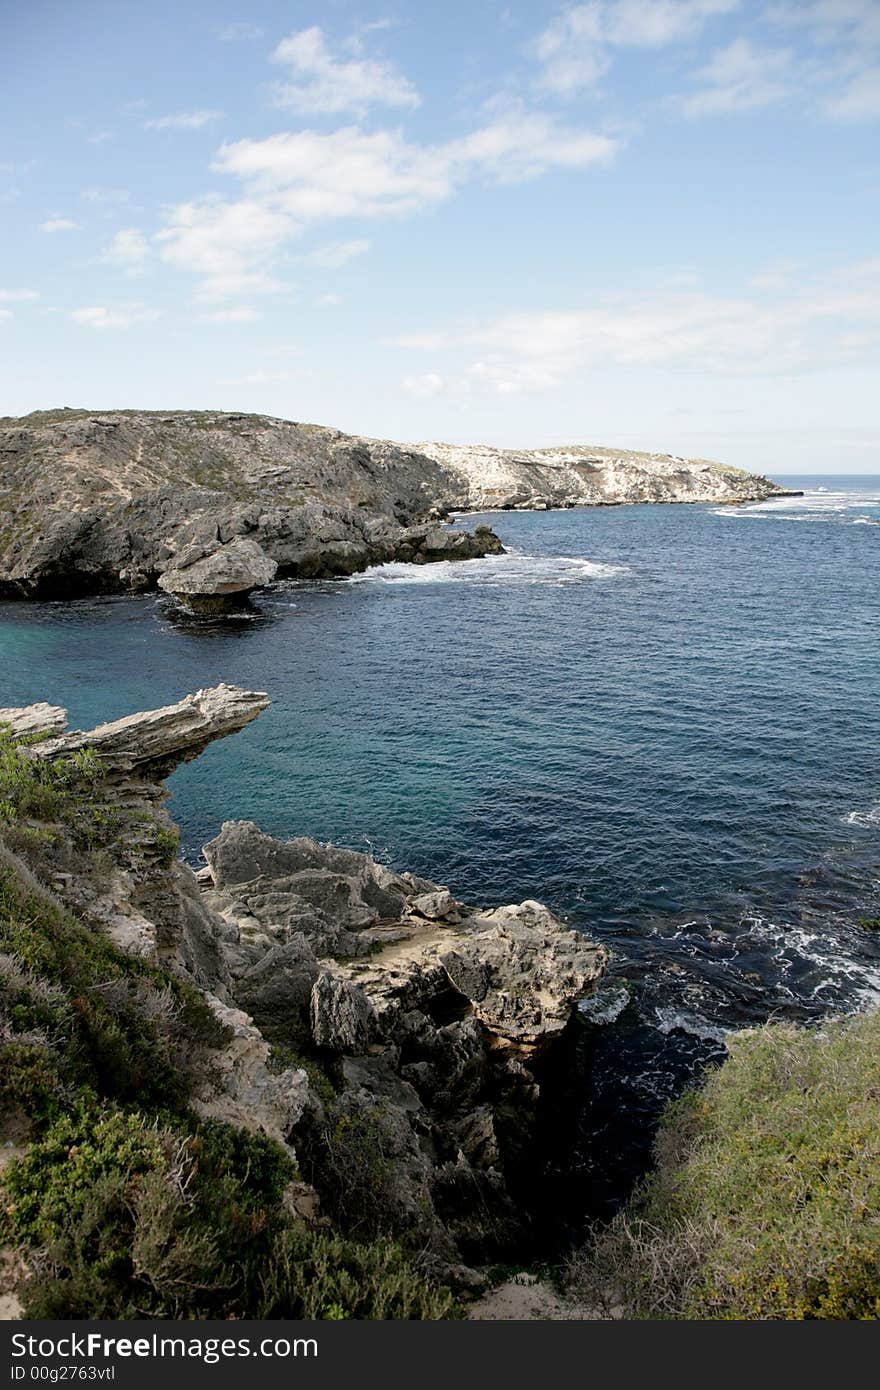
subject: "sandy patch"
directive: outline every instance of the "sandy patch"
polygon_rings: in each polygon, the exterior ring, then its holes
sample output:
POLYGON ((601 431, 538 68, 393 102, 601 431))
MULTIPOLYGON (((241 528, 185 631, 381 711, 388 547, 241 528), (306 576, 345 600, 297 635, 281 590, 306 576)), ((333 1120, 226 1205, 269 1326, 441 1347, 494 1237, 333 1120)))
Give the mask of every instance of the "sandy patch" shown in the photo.
POLYGON ((606 1320, 605 1315, 592 1308, 563 1299, 550 1284, 541 1281, 535 1275, 523 1273, 493 1288, 469 1307, 467 1316, 473 1320, 606 1320))

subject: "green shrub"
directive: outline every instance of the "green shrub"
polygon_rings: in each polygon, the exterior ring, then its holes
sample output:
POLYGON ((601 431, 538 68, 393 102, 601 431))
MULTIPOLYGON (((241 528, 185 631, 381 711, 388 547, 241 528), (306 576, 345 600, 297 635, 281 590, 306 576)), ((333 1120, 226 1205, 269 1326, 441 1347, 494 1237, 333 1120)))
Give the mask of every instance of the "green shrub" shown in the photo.
POLYGON ((730 1059, 708 1079, 704 1089, 679 1101, 667 1114, 657 1142, 658 1167, 625 1211, 576 1263, 573 1280, 583 1296, 622 1300, 635 1316, 723 1319, 880 1319, 880 1013, 828 1024, 821 1032, 772 1025, 733 1037, 730 1059))
POLYGON ((320 1194, 323 1209, 347 1233, 361 1237, 374 1238, 387 1233, 391 1218, 389 1195, 393 1174, 389 1152, 393 1146, 383 1124, 381 1102, 371 1113, 330 1110, 327 1120, 303 1138, 307 1175, 320 1194))
POLYGON ((0 953, 14 962, 15 971, 0 971, 0 1009, 13 1036, 40 1029, 56 1040, 66 1076, 72 1082, 115 1100, 174 1109, 186 1104, 189 1087, 189 1068, 183 1064, 194 1046, 219 1046, 225 1034, 199 993, 162 970, 119 952, 107 938, 76 919, 36 886, 27 887, 12 868, 0 861, 0 953))
POLYGON ((8 1169, 4 1239, 28 1248, 36 1271, 21 1293, 28 1318, 446 1318, 458 1315, 451 1294, 428 1283, 394 1245, 363 1245, 294 1228, 283 1204, 284 1189, 296 1171, 286 1153, 270 1140, 213 1121, 185 1134, 141 1114, 89 1106, 57 1119, 37 1144, 8 1169))

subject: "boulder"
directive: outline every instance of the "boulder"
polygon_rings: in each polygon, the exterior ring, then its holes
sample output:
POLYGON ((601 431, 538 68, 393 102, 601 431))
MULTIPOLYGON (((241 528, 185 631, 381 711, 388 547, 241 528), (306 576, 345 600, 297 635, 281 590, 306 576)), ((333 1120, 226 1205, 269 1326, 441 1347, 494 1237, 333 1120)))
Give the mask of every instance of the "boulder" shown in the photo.
POLYGON ((237 538, 205 555, 199 547, 179 555, 157 581, 161 589, 176 596, 197 612, 223 612, 240 605, 252 591, 271 582, 275 576, 278 566, 254 540, 237 538))

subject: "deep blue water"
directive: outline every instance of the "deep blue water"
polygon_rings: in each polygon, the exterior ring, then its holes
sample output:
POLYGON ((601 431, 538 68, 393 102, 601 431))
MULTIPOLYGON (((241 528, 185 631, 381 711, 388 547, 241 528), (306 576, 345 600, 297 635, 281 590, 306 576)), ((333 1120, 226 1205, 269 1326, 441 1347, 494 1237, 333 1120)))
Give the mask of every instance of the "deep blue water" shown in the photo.
MULTIPOLYGON (((635 1000, 597 1045, 597 1081, 585 1108, 580 1169, 601 1188, 605 1179, 587 1141, 606 1125, 642 1133, 655 1103, 720 1051, 725 1030, 771 1016, 808 1020, 880 1000, 880 936, 859 923, 880 916, 880 615, 877 582, 880 541, 880 478, 804 479, 807 497, 738 508, 652 506, 488 516, 511 553, 498 559, 426 568, 388 566, 351 581, 282 584, 262 597, 250 617, 224 621, 191 619, 164 597, 0 606, 0 705, 43 699, 66 705, 78 726, 164 703, 221 679, 270 692, 274 704, 255 724, 173 775, 173 808, 191 857, 225 818, 251 818, 278 835, 310 834, 354 846, 444 883, 463 899, 492 904, 535 896, 615 949, 614 977, 631 981, 635 1000)), ((613 978, 602 1000, 612 1014, 625 1000, 613 978)))

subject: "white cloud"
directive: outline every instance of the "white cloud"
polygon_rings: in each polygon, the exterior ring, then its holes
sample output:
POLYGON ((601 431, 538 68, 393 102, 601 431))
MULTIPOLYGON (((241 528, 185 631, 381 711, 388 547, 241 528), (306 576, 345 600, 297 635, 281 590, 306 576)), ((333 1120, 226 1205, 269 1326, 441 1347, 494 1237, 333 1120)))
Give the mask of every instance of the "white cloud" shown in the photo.
POLYGON ((762 17, 770 24, 782 27, 793 27, 808 31, 814 42, 822 46, 832 46, 843 43, 859 50, 880 47, 880 7, 875 0, 789 0, 782 3, 771 4, 762 17))
POLYGON ((108 263, 117 265, 132 273, 141 270, 145 261, 149 259, 151 253, 149 244, 144 234, 136 228, 125 228, 117 232, 102 252, 101 259, 108 263))
POLYGON ((223 112, 211 109, 201 109, 192 111, 175 113, 156 118, 151 118, 142 122, 142 129, 147 130, 187 129, 186 130, 200 129, 213 122, 222 118, 223 112))
POLYGON ((880 260, 853 265, 798 289, 791 289, 772 302, 746 293, 724 297, 685 291, 658 294, 631 300, 621 297, 572 311, 512 313, 461 333, 407 335, 397 340, 398 346, 452 355, 455 366, 407 378, 410 393, 425 383, 425 394, 483 389, 500 395, 551 389, 587 369, 615 364, 730 376, 754 374, 785 375, 827 365, 880 358, 880 260))
MULTIPOLYGON (((611 160, 619 145, 614 139, 565 125, 551 117, 514 110, 462 138, 434 146, 411 143, 397 129, 368 132, 354 125, 326 133, 308 130, 283 132, 261 140, 246 139, 220 146, 211 167, 241 180, 244 195, 238 199, 209 198, 179 205, 170 212, 168 225, 159 236, 163 261, 204 277, 203 297, 218 298, 277 290, 276 264, 283 246, 309 225, 338 219, 396 217, 422 212, 448 199, 469 179, 480 177, 499 183, 531 179, 552 168, 584 169, 611 160)), ((339 242, 312 255, 331 268, 367 248, 361 239, 339 242)))
POLYGON ((111 309, 106 306, 88 306, 72 311, 68 317, 77 324, 101 330, 108 329, 127 329, 133 326, 153 321, 159 317, 159 313, 138 302, 115 306, 111 309))
POLYGON ((131 201, 131 196, 128 190, 96 187, 92 187, 81 191, 80 196, 81 200, 101 206, 108 206, 121 205, 131 201))
POLYGON ((473 172, 487 174, 500 183, 520 182, 537 177, 553 168, 583 168, 608 162, 616 152, 619 143, 610 137, 564 125, 553 117, 538 113, 515 111, 498 117, 487 125, 443 147, 443 155, 456 176, 462 178, 473 172))
POLYGON ((264 30, 258 26, 245 22, 236 22, 228 25, 218 33, 218 40, 225 42, 236 42, 256 40, 263 36, 264 30))
POLYGON ((272 61, 289 68, 292 80, 275 85, 274 94, 276 104, 303 114, 331 114, 349 111, 362 114, 374 106, 410 108, 420 105, 420 98, 413 84, 388 61, 361 56, 344 58, 333 55, 320 27, 313 26, 292 34, 280 42, 272 54, 272 61))
POLYGON ((296 233, 296 225, 289 215, 255 199, 227 203, 217 198, 177 205, 171 214, 169 226, 157 236, 161 260, 177 268, 204 276, 200 292, 202 298, 211 301, 235 295, 270 292, 283 288, 265 269, 286 239, 296 233))
POLYGON ((370 248, 370 242, 364 238, 345 241, 337 241, 318 248, 303 258, 307 263, 320 269, 336 269, 340 268, 355 258, 366 253, 370 248))
POLYGON ((421 398, 427 398, 440 394, 444 389, 446 384, 443 377, 436 373, 430 372, 419 375, 413 375, 405 377, 402 382, 403 389, 409 394, 421 398))
POLYGON ((326 293, 318 297, 315 302, 320 307, 337 307, 343 303, 343 299, 340 295, 333 293, 326 293))
POLYGON ((683 98, 682 105, 686 114, 694 116, 758 109, 788 96, 793 76, 792 54, 789 50, 761 49, 744 38, 738 38, 726 47, 714 53, 709 63, 695 74, 695 81, 700 84, 699 90, 683 98))
POLYGON ((243 140, 220 147, 213 168, 239 176, 257 196, 272 198, 292 216, 305 221, 354 216, 367 217, 394 216, 415 212, 447 199, 466 178, 482 174, 501 182, 530 179, 556 167, 583 168, 610 160, 618 148, 617 140, 563 125, 554 118, 538 114, 514 113, 496 119, 468 135, 441 145, 423 146, 407 142, 399 131, 366 132, 358 127, 345 127, 327 134, 306 130, 279 134, 262 140, 243 140))
POLYGON ((53 233, 65 231, 80 230, 80 224, 68 218, 57 217, 48 219, 39 225, 39 230, 45 233, 53 233))
POLYGON ((106 130, 102 130, 87 137, 88 143, 95 145, 100 145, 111 141, 114 137, 113 133, 106 130))
POLYGON ((816 49, 811 60, 803 65, 806 76, 812 78, 817 87, 824 86, 826 93, 822 105, 823 113, 835 120, 854 121, 880 118, 880 5, 874 0, 789 0, 785 3, 771 4, 763 17, 766 22, 778 29, 791 30, 816 49))
POLYGON ((258 320, 262 317, 255 309, 249 306, 238 306, 230 309, 216 311, 204 316, 207 322, 231 324, 250 323, 258 320))
POLYGON ((5 309, 0 309, 0 320, 4 321, 12 319, 14 315, 12 311, 5 309))
POLYGON ((611 50, 619 47, 654 48, 689 39, 696 35, 708 19, 729 13, 739 8, 740 0, 592 0, 588 3, 565 8, 535 40, 532 51, 541 64, 538 85, 560 96, 568 96, 597 82, 611 66, 611 50))
POLYGON ((19 302, 33 301, 39 298, 39 292, 25 288, 19 289, 0 289, 0 303, 19 302))

